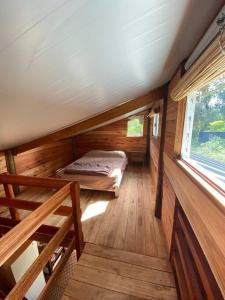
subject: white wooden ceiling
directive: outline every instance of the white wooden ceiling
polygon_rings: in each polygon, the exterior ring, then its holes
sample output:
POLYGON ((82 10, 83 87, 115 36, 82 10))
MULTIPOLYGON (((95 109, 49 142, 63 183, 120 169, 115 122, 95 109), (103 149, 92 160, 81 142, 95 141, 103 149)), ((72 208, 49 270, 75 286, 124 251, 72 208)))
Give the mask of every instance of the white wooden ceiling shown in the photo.
POLYGON ((0 7, 0 149, 9 148, 42 136, 109 109, 123 102, 141 95, 169 80, 180 62, 189 54, 222 4, 222 0, 84 0, 0 0, 0 7))

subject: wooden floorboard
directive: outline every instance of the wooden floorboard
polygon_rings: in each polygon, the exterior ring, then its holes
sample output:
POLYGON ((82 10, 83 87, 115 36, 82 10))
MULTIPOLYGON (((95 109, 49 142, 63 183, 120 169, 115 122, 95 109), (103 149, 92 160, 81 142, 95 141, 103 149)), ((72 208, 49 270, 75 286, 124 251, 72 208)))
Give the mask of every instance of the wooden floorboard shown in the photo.
MULTIPOLYGON (((172 300, 177 299, 176 290, 172 270, 169 261, 160 221, 154 217, 154 202, 151 196, 151 183, 149 170, 146 166, 135 164, 137 165, 128 165, 122 183, 119 198, 114 198, 114 193, 85 190, 81 191, 82 226, 86 243, 83 253, 79 261, 73 269, 74 274, 70 278, 68 285, 61 293, 64 293, 63 300, 89 300, 93 299, 98 300, 108 299, 127 300, 157 299, 172 300)), ((55 192, 51 190, 30 188, 21 193, 18 197, 22 199, 43 202, 55 192)), ((58 225, 62 223, 64 218, 53 215, 46 220, 47 225, 58 225)), ((71 201, 69 197, 62 203, 71 207, 71 201)), ((22 218, 30 212, 20 211, 22 218)), ((9 212, 3 212, 0 216, 7 216, 9 212)))
POLYGON ((175 287, 174 279, 172 273, 166 272, 161 271, 138 266, 124 262, 118 261, 91 255, 83 253, 79 261, 79 265, 111 273, 126 277, 144 281, 155 284, 163 285, 171 287, 175 287))
POLYGON ((77 300, 95 300, 99 299, 110 300, 143 300, 146 298, 142 298, 129 295, 117 292, 96 286, 82 282, 77 281, 73 281, 73 282, 66 291, 64 296, 60 299, 65 300, 70 300, 68 299, 77 300))
MULTIPOLYGON (((135 279, 104 271, 97 269, 92 268, 83 266, 78 263, 75 269, 74 276, 70 281, 68 286, 65 291, 68 291, 72 287, 75 281, 79 281, 117 292, 122 293, 129 295, 146 299, 166 299, 168 300, 177 299, 176 293, 176 289, 172 287, 165 286, 153 284, 148 282, 135 279)), ((64 293, 67 294, 67 292, 64 293)))
POLYGON ((169 261, 166 259, 138 254, 135 253, 117 249, 109 248, 99 245, 88 243, 87 242, 84 249, 84 253, 90 254, 94 256, 97 256, 106 258, 117 261, 126 262, 126 263, 151 269, 159 270, 167 272, 172 272, 172 269, 169 261))
MULTIPOLYGON (((85 241, 112 248, 124 250, 140 254, 164 258, 168 257, 164 237, 162 231, 161 224, 154 216, 154 202, 151 196, 151 182, 148 168, 139 164, 134 165, 128 165, 123 180, 118 198, 114 198, 114 193, 106 192, 83 190, 81 192, 81 208, 83 213, 82 220, 83 229, 85 241)), ((53 190, 30 188, 21 193, 18 197, 22 199, 43 202, 53 193, 53 190)), ((46 224, 53 225, 57 225, 63 223, 63 218, 54 215, 47 219, 46 224)), ((72 205, 69 196, 63 205, 72 205)), ((20 211, 23 218, 30 212, 20 211)), ((8 211, 0 215, 8 215, 8 211)))

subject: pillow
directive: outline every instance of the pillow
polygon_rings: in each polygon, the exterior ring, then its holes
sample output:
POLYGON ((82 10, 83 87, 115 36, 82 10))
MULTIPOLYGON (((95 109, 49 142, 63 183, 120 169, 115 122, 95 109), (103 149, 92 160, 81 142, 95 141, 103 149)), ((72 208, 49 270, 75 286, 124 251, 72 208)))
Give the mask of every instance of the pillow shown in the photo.
POLYGON ((107 157, 122 158, 126 158, 126 155, 124 151, 111 151, 97 150, 93 150, 88 152, 83 156, 90 157, 107 157))

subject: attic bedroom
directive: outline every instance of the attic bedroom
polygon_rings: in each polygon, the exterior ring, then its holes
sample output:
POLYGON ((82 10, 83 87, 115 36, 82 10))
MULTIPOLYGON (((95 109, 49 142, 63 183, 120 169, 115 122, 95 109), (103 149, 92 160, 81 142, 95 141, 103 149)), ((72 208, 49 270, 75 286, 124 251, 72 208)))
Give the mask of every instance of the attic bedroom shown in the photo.
POLYGON ((112 1, 62 0, 1 0, 0 5, 0 238, 0 299, 15 300, 59 299, 66 300, 129 300, 159 299, 164 300, 225 300, 225 87, 225 6, 223 0, 116 0, 112 1))

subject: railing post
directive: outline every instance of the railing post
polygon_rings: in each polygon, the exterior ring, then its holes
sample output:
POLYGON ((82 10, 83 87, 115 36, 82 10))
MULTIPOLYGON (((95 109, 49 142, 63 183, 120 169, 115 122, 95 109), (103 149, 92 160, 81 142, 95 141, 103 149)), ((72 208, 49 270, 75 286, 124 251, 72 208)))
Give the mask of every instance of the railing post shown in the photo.
POLYGON ((81 217, 80 198, 80 187, 78 183, 76 182, 72 182, 70 185, 70 191, 72 203, 72 209, 74 225, 75 235, 75 246, 78 260, 81 255, 82 251, 84 247, 84 239, 82 229, 81 217))
MULTIPOLYGON (((6 199, 7 197, 9 200, 13 200, 15 197, 12 185, 10 184, 5 184, 7 183, 3 184, 5 192, 6 199)), ((18 210, 15 208, 11 207, 9 208, 10 212, 11 218, 15 220, 20 221, 20 216, 18 210)))
MULTIPOLYGON (((5 158, 6 162, 7 170, 9 174, 13 174, 15 175, 17 174, 16 170, 16 166, 14 158, 14 156, 11 150, 6 150, 5 153, 5 158)), ((17 195, 20 193, 20 189, 19 185, 14 185, 13 188, 14 194, 17 195)))

